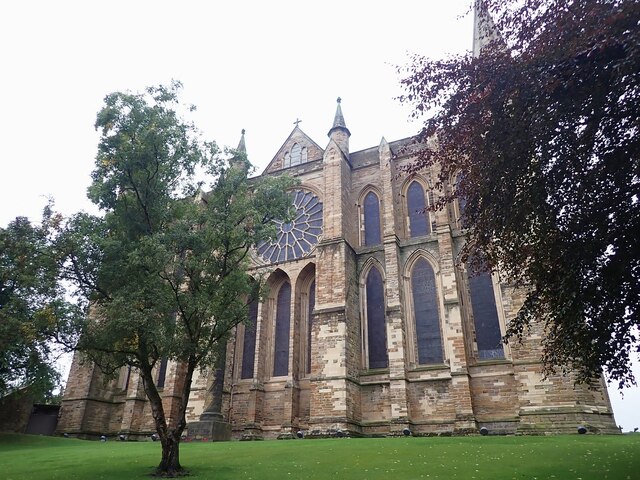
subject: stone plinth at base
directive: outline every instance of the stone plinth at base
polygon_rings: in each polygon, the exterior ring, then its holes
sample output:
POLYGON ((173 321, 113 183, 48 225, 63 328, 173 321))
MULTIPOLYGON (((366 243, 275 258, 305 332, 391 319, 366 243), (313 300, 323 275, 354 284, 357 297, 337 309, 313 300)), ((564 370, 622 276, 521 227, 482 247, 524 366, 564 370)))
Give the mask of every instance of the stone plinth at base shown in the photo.
POLYGON ((220 441, 230 441, 232 431, 230 423, 224 421, 218 416, 210 416, 202 415, 199 421, 188 423, 187 427, 188 433, 188 437, 193 440, 220 441))

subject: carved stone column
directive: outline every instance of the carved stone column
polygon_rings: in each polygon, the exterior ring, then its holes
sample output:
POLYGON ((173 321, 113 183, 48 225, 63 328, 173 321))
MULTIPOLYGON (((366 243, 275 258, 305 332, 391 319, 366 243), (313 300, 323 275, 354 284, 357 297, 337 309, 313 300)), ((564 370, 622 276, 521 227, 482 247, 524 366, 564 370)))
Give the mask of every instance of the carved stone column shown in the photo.
POLYGON ((227 441, 231 439, 231 426, 229 422, 224 421, 222 410, 223 392, 227 352, 226 341, 220 345, 220 350, 216 361, 213 382, 207 396, 207 405, 198 422, 190 422, 188 425, 189 436, 193 439, 199 440, 220 441, 227 441))

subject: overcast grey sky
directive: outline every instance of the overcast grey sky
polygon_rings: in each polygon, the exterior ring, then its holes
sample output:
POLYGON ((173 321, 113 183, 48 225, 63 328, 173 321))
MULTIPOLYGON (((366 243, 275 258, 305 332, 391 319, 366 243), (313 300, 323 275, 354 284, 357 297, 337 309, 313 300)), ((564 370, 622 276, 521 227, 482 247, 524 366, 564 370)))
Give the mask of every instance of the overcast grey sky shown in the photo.
MULTIPOLYGON (((265 167, 289 134, 297 117, 303 121, 299 126, 321 146, 325 145, 335 110, 335 98, 341 95, 344 115, 351 134, 351 151, 377 145, 383 135, 389 141, 415 134, 419 125, 408 121, 408 111, 394 99, 402 92, 394 66, 406 63, 408 52, 436 57, 471 49, 472 17, 465 14, 469 0, 319 1, 190 1, 112 0, 108 2, 24 0, 0 3, 0 96, 0 206, 0 227, 21 214, 37 220, 48 195, 55 199, 57 209, 66 214, 93 208, 85 198, 98 137, 92 126, 105 94, 118 90, 139 90, 175 79, 184 82, 183 100, 198 106, 194 119, 206 138, 234 148, 244 127, 249 158, 260 170, 265 167)), ((640 389, 626 390, 624 401, 614 389, 611 395, 617 422, 627 430, 640 425, 640 389)))

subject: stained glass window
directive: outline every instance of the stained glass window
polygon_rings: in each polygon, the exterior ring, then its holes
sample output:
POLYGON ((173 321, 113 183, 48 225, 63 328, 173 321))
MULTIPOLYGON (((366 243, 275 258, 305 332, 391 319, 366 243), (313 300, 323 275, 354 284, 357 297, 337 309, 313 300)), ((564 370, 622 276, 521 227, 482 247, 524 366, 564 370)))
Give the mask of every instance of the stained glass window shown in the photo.
POLYGON ((161 360, 158 372, 156 384, 157 388, 164 388, 166 379, 166 374, 167 370, 168 360, 165 356, 161 360))
POLYGON ((241 379, 248 379, 253 378, 254 374, 255 349, 256 339, 256 334, 258 310, 258 300, 256 298, 249 304, 248 319, 245 324, 243 344, 242 366, 241 373, 241 379))
POLYGON ((380 203, 377 195, 373 192, 369 192, 365 197, 363 202, 364 218, 364 245, 370 246, 371 245, 378 245, 381 243, 380 224, 380 203))
POLYGON ((295 190, 292 194, 292 202, 296 209, 292 222, 286 222, 275 221, 279 229, 275 243, 262 242, 257 248, 258 253, 266 262, 277 263, 296 259, 308 254, 317 243, 322 232, 323 218, 323 204, 319 201, 318 197, 311 192, 303 190, 295 190))
POLYGON ((381 275, 377 268, 371 268, 366 280, 366 303, 368 354, 368 365, 370 369, 384 368, 388 368, 388 359, 386 341, 385 312, 384 309, 384 289, 381 275))
POLYGON ((491 276, 487 273, 483 273, 469 278, 469 283, 471 302, 476 333, 476 338, 479 359, 500 359, 504 358, 504 353, 492 281, 491 276))
POLYGON ((312 336, 313 320, 312 313, 315 307, 315 279, 310 286, 308 301, 308 313, 307 336, 307 348, 306 371, 307 374, 311 372, 311 340, 312 336))
POLYGON ((413 181, 408 188, 407 193, 407 205, 409 220, 410 237, 414 237, 424 235, 431 233, 431 228, 428 220, 429 216, 425 209, 426 206, 425 201, 424 190, 421 184, 417 181, 413 181))
POLYGON ((429 263, 425 259, 421 258, 415 262, 411 276, 411 282, 413 298, 415 327, 417 346, 418 360, 419 364, 443 363, 443 356, 438 305, 434 271, 429 263))
POLYGON ((291 297, 291 287, 288 281, 281 286, 277 296, 276 307, 274 351, 274 359, 273 376, 283 376, 288 374, 289 352, 290 305, 291 297))

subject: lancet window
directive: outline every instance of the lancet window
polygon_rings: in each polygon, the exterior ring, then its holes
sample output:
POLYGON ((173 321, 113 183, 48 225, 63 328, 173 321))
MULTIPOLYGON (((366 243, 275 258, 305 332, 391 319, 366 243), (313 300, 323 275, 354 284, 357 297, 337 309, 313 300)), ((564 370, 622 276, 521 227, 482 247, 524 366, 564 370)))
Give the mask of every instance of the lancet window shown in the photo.
POLYGON ((253 378, 254 374, 255 351, 256 341, 256 335, 258 311, 258 299, 254 299, 249 305, 248 318, 244 326, 243 348, 242 355, 241 379, 248 379, 253 378))
POLYGON ((308 151, 307 147, 302 146, 298 143, 294 143, 290 151, 285 152, 284 159, 284 168, 297 165, 308 161, 308 151))
POLYGON ((289 343, 291 295, 291 284, 286 280, 281 286, 278 292, 276 306, 274 348, 273 376, 283 376, 288 375, 289 355, 289 343))
POLYGON ((429 212, 426 212, 425 191, 421 183, 415 180, 408 186, 406 197, 407 204, 408 224, 409 236, 414 237, 431 234, 431 227, 429 219, 429 212))
POLYGON ((312 313, 315 307, 315 279, 311 284, 309 290, 308 298, 307 319, 307 327, 306 360, 305 358, 306 366, 306 372, 307 374, 311 373, 311 346, 312 336, 313 320, 312 313))
POLYGON ((364 287, 365 298, 364 307, 364 327, 365 357, 367 361, 367 368, 372 369, 387 368, 388 364, 387 341, 386 336, 385 313, 384 288, 381 272, 376 267, 372 267, 369 271, 367 275, 364 287))
POLYGON ((490 274, 484 272, 477 275, 469 277, 469 289, 474 322, 476 334, 476 340, 478 351, 478 358, 482 360, 495 359, 504 359, 504 351, 497 308, 492 279, 490 274))
POLYGON ((443 354, 439 307, 436 284, 435 273, 429 262, 420 257, 414 264, 411 273, 411 284, 416 344, 416 351, 417 363, 422 365, 443 363, 443 354))
POLYGON ((156 384, 157 388, 164 388, 166 379, 168 361, 169 360, 165 357, 161 359, 158 371, 156 384))
POLYGON ((363 224, 364 228, 363 237, 363 245, 369 246, 381 244, 380 203, 378 196, 373 191, 369 191, 364 198, 363 205, 363 224))

